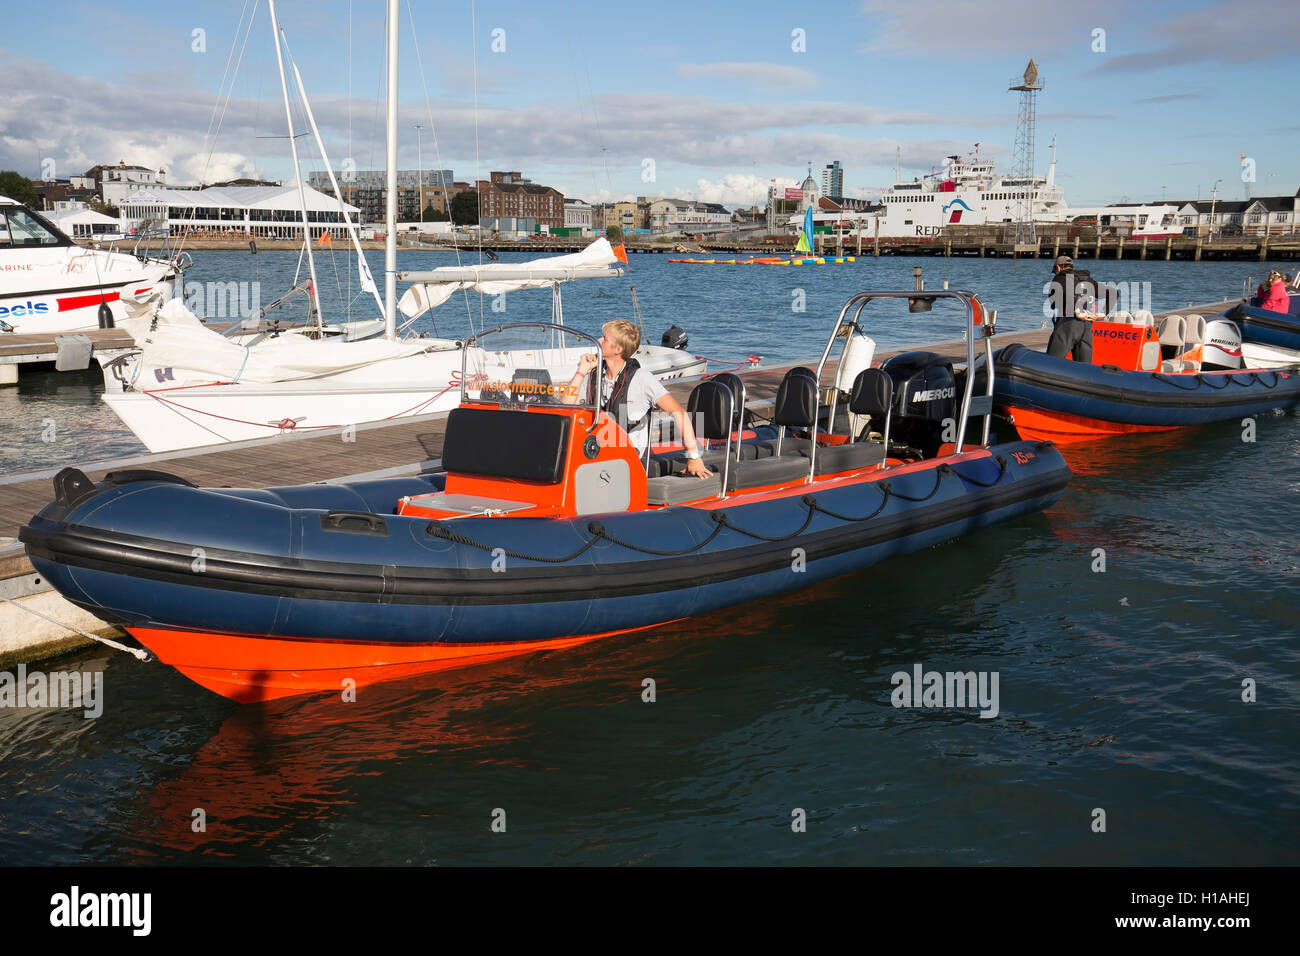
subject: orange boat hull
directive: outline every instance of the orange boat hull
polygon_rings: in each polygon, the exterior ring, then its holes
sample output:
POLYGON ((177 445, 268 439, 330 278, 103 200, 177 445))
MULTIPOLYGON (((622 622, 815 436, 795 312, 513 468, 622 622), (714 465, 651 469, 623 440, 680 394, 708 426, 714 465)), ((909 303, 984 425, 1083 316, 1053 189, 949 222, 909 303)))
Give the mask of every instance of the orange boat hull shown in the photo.
POLYGON ((1187 426, 1159 426, 1127 424, 1083 417, 1060 412, 1052 412, 1021 407, 1002 409, 1002 413, 1010 416, 1019 435, 1022 439, 1051 441, 1057 446, 1109 438, 1119 435, 1168 431, 1187 426))
POLYGON ((464 644, 446 643, 419 644, 279 638, 150 627, 127 627, 128 631, 159 658, 205 688, 243 704, 308 693, 340 693, 347 688, 495 661, 539 651, 568 648, 613 635, 648 629, 655 626, 524 643, 514 642, 464 644))

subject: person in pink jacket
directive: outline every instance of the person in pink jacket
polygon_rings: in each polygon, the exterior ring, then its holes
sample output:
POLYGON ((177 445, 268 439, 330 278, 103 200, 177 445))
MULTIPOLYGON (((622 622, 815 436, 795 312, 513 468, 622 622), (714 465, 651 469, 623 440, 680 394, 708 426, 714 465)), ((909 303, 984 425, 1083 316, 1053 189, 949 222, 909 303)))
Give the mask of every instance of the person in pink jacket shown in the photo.
POLYGON ((1286 278, 1279 272, 1273 270, 1257 290, 1259 301, 1259 308, 1287 314, 1289 307, 1286 278))

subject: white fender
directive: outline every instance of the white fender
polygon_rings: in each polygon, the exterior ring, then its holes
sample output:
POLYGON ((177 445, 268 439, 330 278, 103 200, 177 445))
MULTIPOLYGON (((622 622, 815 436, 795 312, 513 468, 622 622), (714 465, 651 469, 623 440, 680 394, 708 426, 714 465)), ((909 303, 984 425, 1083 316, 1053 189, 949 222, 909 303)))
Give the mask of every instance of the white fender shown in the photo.
POLYGON ((851 333, 840 360, 835 382, 836 388, 845 393, 849 392, 858 374, 872 365, 876 344, 873 338, 860 333, 851 333))

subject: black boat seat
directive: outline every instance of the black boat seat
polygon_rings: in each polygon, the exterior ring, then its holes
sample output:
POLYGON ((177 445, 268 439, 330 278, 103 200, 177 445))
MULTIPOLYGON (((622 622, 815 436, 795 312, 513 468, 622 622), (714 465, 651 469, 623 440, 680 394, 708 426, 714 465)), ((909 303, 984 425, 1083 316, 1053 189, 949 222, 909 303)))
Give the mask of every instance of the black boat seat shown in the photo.
MULTIPOLYGON (((771 450, 752 443, 733 443, 733 464, 735 460, 736 449, 739 449, 740 461, 750 461, 771 456, 771 450)), ((726 450, 722 448, 714 448, 701 452, 701 461, 712 470, 718 471, 722 470, 726 450)), ((671 474, 677 474, 685 472, 687 460, 684 453, 680 452, 669 456, 666 460, 671 463, 671 474)))
MULTIPOLYGON (((822 475, 867 468, 880 464, 885 458, 885 450, 883 445, 872 442, 860 442, 856 443, 818 448, 814 464, 814 475, 822 475)), ((808 456, 806 451, 801 459, 806 462, 808 456)))
POLYGON ((728 481, 728 491, 774 484, 794 482, 807 477, 809 470, 808 459, 801 457, 784 455, 755 460, 732 463, 728 481))
POLYGON ((707 478, 685 475, 656 477, 647 480, 647 502, 650 505, 671 506, 706 497, 716 497, 721 491, 721 472, 716 472, 707 478))
MULTIPOLYGON (((648 477, 658 477, 684 473, 687 459, 683 450, 651 457, 647 470, 648 477)), ((733 462, 736 449, 739 449, 740 460, 752 460, 771 456, 772 449, 767 442, 733 442, 733 462)), ((721 471, 726 450, 719 446, 702 452, 701 461, 712 470, 721 471)))
MULTIPOLYGON (((795 456, 805 453, 811 444, 811 439, 797 438, 787 433, 780 443, 780 453, 782 457, 789 456, 795 456)), ((759 443, 762 453, 760 457, 775 456, 778 442, 774 440, 759 443)))

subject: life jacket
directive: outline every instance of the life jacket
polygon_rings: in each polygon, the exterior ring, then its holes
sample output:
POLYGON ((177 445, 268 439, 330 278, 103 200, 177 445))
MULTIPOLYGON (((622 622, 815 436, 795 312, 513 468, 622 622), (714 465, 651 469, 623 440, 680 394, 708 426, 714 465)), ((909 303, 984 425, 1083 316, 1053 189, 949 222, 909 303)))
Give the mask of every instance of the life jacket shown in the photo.
MULTIPOLYGON (((609 399, 600 403, 600 408, 608 413, 619 425, 623 427, 630 437, 635 430, 647 425, 654 408, 648 408, 642 417, 633 422, 627 422, 627 397, 631 381, 640 367, 636 359, 628 359, 613 383, 609 399)), ((587 393, 587 401, 592 404, 596 404, 597 376, 594 369, 588 378, 587 393)))
POLYGON ((1095 303, 1094 307, 1103 315, 1107 310, 1107 296, 1088 270, 1076 270, 1071 268, 1056 274, 1051 283, 1059 287, 1060 314, 1057 318, 1079 318, 1077 311, 1090 300, 1095 303))

